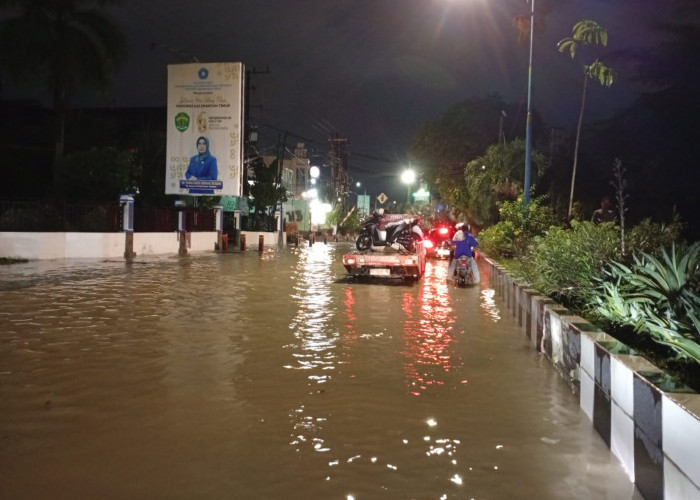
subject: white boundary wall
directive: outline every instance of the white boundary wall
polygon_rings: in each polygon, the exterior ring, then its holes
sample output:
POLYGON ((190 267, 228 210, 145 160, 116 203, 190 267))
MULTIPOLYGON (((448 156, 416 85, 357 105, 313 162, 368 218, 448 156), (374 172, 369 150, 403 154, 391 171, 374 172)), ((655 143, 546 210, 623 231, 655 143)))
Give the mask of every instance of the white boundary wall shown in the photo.
MULTIPOLYGON (((126 237, 126 233, 95 233, 73 232, 64 233, 54 232, 0 232, 0 257, 36 260, 99 258, 124 258, 126 237)), ((177 254, 179 250, 179 232, 155 233, 135 233, 133 235, 133 250, 137 256, 171 254, 177 254)), ((211 232, 196 232, 186 233, 187 242, 186 247, 188 252, 215 251, 218 235, 216 231, 211 232)), ((264 247, 276 246, 278 242, 278 232, 244 232, 246 239, 246 249, 257 249, 260 235, 264 236, 264 247)), ((229 242, 229 250, 236 250, 229 242)), ((286 243, 286 237, 282 240, 286 243)))

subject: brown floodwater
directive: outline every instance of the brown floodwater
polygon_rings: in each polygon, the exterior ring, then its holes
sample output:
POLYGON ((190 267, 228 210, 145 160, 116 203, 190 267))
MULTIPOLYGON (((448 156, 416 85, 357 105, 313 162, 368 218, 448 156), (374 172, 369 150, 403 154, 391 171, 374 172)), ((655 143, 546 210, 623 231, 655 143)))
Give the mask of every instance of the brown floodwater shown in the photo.
POLYGON ((474 288, 456 289, 446 284, 447 262, 429 261, 424 279, 406 284, 348 282, 340 257, 353 247, 340 243, 239 253, 139 258, 131 264, 120 261, 56 261, 0 266, 0 498, 5 500, 88 499, 170 500, 213 499, 641 499, 621 467, 579 408, 578 400, 542 355, 530 350, 527 339, 486 282, 474 288))

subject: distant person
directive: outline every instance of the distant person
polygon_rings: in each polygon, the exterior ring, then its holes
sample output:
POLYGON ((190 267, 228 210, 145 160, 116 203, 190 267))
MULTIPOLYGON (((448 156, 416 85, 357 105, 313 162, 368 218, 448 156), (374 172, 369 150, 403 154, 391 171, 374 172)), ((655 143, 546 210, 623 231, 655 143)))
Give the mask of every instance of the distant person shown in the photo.
POLYGON ((616 222, 616 217, 615 212, 611 211, 612 204, 610 199, 608 196, 604 196, 601 200, 600 208, 594 211, 592 217, 591 221, 597 224, 607 222, 616 222))
POLYGON ((209 147, 209 142, 206 137, 200 136, 197 140, 196 146, 198 154, 192 157, 185 175, 186 179, 193 178, 197 180, 218 180, 218 168, 216 158, 210 154, 209 147))
POLYGON ((465 256, 469 257, 475 284, 480 282, 480 274, 474 258, 474 254, 473 249, 477 247, 478 243, 475 237, 470 233, 466 224, 462 223, 458 223, 455 227, 456 231, 452 238, 452 243, 455 249, 453 257, 449 265, 447 278, 448 282, 453 278, 458 260, 461 256, 465 256))

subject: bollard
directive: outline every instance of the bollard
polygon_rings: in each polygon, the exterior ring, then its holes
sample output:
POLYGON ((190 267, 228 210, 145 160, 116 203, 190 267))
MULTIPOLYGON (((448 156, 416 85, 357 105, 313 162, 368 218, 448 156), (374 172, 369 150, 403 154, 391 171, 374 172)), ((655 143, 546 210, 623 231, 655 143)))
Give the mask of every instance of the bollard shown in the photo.
POLYGON ((264 235, 259 235, 258 246, 258 250, 259 252, 263 252, 264 246, 264 235))
POLYGON ((310 234, 309 237, 309 246, 312 246, 314 242, 314 238, 313 234, 310 234))
POLYGON ((228 251, 228 235, 224 234, 223 227, 223 207, 219 205, 213 207, 215 214, 215 228, 217 232, 217 242, 215 245, 215 249, 221 252, 228 251), (224 242, 224 236, 227 239, 224 242))
POLYGON ((179 243, 178 254, 182 256, 183 255, 187 255, 188 251, 187 250, 187 233, 186 231, 182 231, 178 233, 178 239, 179 243))
POLYGON ((241 234, 240 237, 240 249, 241 251, 245 251, 246 249, 246 236, 245 234, 241 234))
POLYGON ((187 255, 187 244, 186 240, 187 236, 186 227, 186 216, 185 211, 186 203, 181 200, 176 200, 174 204, 177 212, 177 228, 179 244, 178 255, 187 255))
POLYGON ((125 249, 124 256, 127 261, 132 260, 136 255, 133 249, 133 244, 134 232, 125 232, 125 249))

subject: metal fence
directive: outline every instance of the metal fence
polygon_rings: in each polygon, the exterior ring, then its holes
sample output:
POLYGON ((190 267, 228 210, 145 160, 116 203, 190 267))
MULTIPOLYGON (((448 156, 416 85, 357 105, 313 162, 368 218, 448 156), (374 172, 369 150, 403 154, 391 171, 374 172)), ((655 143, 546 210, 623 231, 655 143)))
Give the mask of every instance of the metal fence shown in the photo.
MULTIPOLYGON (((134 213, 134 232, 159 232, 176 231, 178 227, 178 215, 179 211, 174 208, 136 206, 134 213)), ((185 213, 185 230, 190 232, 216 231, 215 211, 212 209, 198 209, 191 207, 185 207, 181 210, 185 213)))
POLYGON ((0 231, 53 232, 119 232, 121 211, 118 203, 105 205, 70 204, 36 200, 26 201, 8 201, 0 200, 0 231))
POLYGON ((275 232, 277 229, 277 220, 275 216, 262 214, 262 215, 241 216, 241 229, 246 231, 267 232, 275 232))
MULTIPOLYGON (((123 226, 123 209, 118 203, 110 204, 74 204, 70 203, 38 200, 0 200, 0 231, 7 232, 120 232, 123 226)), ((139 232, 162 232, 177 231, 178 211, 174 208, 142 206, 136 205, 134 212, 134 231, 139 232)), ((214 209, 198 209, 191 207, 184 207, 186 231, 195 232, 216 230, 214 209)))

